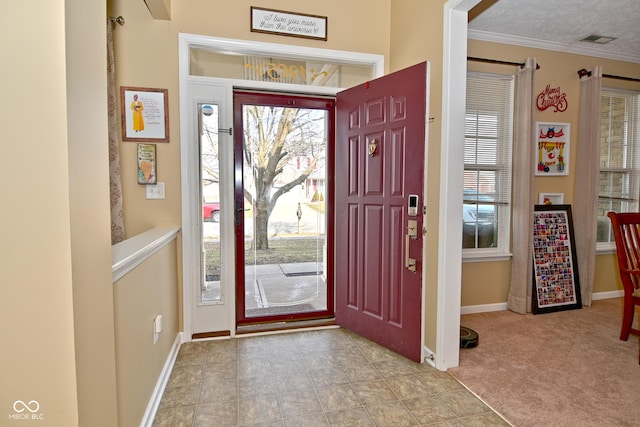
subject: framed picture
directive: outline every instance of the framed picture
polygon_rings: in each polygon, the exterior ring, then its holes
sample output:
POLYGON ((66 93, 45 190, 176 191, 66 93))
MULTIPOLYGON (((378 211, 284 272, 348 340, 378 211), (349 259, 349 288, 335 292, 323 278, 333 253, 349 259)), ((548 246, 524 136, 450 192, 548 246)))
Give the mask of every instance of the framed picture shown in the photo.
POLYGON ((535 175, 540 176, 569 175, 570 143, 570 124, 566 123, 556 123, 538 122, 536 125, 536 134, 537 154, 535 171, 535 175))
POLYGON ((290 12, 280 10, 261 8, 252 6, 250 9, 251 21, 251 31, 256 32, 322 40, 327 40, 327 23, 328 19, 326 16, 322 16, 290 12))
POLYGON ((143 142, 169 142, 168 101, 168 91, 164 89, 143 88, 129 87, 121 87, 120 97, 121 99, 121 115, 122 141, 143 142))
POLYGON ((534 214, 533 237, 533 272, 532 313, 536 314, 582 308, 571 211, 571 205, 543 205, 535 205, 534 214))
POLYGON ((143 144, 138 144, 137 151, 137 176, 138 184, 157 184, 156 161, 156 144, 143 144))
POLYGON ((539 193, 539 199, 538 203, 542 205, 558 205, 564 203, 564 193, 539 193))

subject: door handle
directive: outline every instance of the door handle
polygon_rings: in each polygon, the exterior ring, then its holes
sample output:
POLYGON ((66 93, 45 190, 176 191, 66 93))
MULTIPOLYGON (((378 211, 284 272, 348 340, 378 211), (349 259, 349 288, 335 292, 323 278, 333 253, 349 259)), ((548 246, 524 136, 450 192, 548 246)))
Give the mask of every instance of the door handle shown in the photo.
POLYGON ((250 210, 240 207, 239 207, 235 209, 235 220, 236 226, 238 226, 240 225, 241 215, 243 212, 250 210))
POLYGON ((417 220, 407 220, 407 233, 405 236, 405 267, 409 270, 415 272, 416 270, 416 259, 410 258, 409 254, 410 248, 410 241, 417 239, 417 220))
POLYGON ((411 259, 409 255, 410 245, 411 236, 407 233, 405 236, 405 267, 410 271, 415 272, 416 270, 416 259, 412 258, 411 259))

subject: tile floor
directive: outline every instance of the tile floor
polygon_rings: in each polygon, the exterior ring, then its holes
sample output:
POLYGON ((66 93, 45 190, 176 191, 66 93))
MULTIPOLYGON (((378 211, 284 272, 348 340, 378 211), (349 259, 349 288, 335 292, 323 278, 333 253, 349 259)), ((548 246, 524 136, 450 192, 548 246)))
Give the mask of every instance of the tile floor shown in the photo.
POLYGON ((153 426, 293 426, 297 427, 314 426, 508 426, 506 422, 449 375, 426 364, 419 365, 345 329, 327 329, 231 339, 185 343, 181 348, 155 418, 153 426))

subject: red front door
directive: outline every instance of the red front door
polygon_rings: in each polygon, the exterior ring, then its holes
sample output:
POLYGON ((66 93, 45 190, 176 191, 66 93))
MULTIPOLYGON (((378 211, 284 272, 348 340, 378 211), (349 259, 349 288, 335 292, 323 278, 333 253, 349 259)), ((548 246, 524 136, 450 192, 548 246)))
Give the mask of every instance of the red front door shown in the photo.
POLYGON ((425 125, 427 110, 427 63, 422 63, 341 92, 337 96, 335 195, 336 217, 335 225, 336 319, 338 324, 403 355, 417 362, 421 361, 422 333, 422 260, 425 145, 425 125), (410 200, 415 201, 417 196, 416 209, 410 209, 410 200))

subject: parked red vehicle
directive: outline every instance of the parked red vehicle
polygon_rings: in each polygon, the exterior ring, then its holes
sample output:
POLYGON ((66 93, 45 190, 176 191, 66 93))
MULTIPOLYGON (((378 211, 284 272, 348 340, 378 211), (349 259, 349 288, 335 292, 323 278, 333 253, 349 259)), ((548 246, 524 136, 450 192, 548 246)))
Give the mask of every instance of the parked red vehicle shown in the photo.
POLYGON ((220 204, 217 202, 204 202, 203 205, 203 217, 204 221, 208 221, 219 222, 220 220, 220 204))

